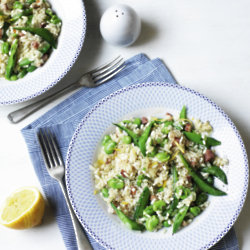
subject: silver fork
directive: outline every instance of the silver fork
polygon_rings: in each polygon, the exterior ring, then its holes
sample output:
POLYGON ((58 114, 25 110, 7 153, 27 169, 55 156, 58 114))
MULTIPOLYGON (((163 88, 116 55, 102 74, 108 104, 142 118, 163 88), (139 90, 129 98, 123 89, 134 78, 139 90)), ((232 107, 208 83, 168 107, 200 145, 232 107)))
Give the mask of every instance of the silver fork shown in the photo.
POLYGON ((73 225, 77 242, 78 250, 91 250, 92 248, 88 240, 83 231, 70 203, 65 186, 63 179, 65 175, 65 169, 63 161, 55 140, 49 129, 46 130, 40 130, 37 134, 38 139, 40 146, 43 158, 47 169, 50 176, 58 181, 66 201, 69 210, 73 225))
POLYGON ((43 99, 17 110, 8 114, 7 118, 13 123, 17 123, 21 121, 33 113, 46 105, 57 98, 63 95, 80 87, 86 87, 91 88, 96 87, 104 83, 109 80, 113 77, 123 69, 125 68, 124 61, 119 55, 118 57, 102 66, 88 72, 83 75, 79 80, 75 82, 55 93, 48 96, 43 99))

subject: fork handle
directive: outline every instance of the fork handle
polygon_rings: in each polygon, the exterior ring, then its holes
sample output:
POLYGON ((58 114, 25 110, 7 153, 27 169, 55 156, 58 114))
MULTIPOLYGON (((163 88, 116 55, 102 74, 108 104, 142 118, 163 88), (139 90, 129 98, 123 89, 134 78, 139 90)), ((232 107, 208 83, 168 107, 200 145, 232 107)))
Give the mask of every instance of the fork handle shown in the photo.
POLYGON ((59 183, 64 196, 69 210, 72 222, 75 233, 77 244, 78 250, 91 250, 93 249, 90 244, 78 220, 70 203, 70 201, 64 185, 63 181, 62 179, 59 183))
POLYGON ((48 96, 43 99, 26 106, 13 112, 9 113, 7 117, 11 122, 15 124, 21 121, 25 118, 32 114, 36 111, 43 107, 57 98, 61 96, 62 96, 70 91, 72 91, 80 87, 80 86, 77 81, 76 83, 70 85, 48 96))

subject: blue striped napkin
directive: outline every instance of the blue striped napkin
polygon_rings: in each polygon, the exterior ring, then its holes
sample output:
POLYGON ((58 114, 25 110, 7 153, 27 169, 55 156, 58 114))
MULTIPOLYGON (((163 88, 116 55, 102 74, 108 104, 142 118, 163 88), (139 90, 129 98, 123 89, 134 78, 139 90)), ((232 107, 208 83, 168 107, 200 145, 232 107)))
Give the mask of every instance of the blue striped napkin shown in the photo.
MULTIPOLYGON (((83 88, 52 109, 29 125, 22 129, 22 133, 25 139, 36 174, 40 182, 45 195, 51 206, 53 207, 58 225, 62 235, 66 248, 72 250, 77 248, 73 227, 67 207, 59 186, 57 182, 49 176, 45 167, 37 140, 36 133, 39 128, 46 127, 50 127, 57 139, 63 158, 65 159, 68 147, 72 136, 78 124, 87 113, 100 99, 117 90, 131 84, 147 82, 167 82, 176 84, 176 82, 162 61, 158 59, 151 60, 143 54, 139 54, 126 61, 126 68, 108 82, 96 88, 91 89, 83 88)), ((232 228, 227 235, 211 249, 217 250, 222 249, 238 250, 238 242, 234 231, 232 228)), ((104 249, 101 245, 94 240, 91 236, 88 236, 94 250, 104 249)))

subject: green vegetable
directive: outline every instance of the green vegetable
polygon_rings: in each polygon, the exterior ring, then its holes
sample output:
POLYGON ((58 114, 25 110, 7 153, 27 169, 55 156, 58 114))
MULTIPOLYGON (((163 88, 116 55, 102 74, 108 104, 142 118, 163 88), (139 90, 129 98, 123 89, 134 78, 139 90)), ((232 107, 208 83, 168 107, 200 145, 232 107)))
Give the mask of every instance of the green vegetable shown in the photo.
POLYGON ((18 39, 15 39, 12 44, 11 47, 10 51, 10 55, 8 59, 6 68, 5 77, 6 79, 10 79, 12 73, 16 63, 16 54, 18 46, 18 39))
POLYGON ((157 191, 157 193, 159 193, 163 191, 164 189, 164 187, 160 187, 157 191))
POLYGON ((163 147, 168 143, 168 139, 166 138, 161 142, 160 146, 163 147))
POLYGON ((187 213, 189 207, 187 206, 185 206, 181 208, 176 216, 175 215, 173 226, 173 234, 177 232, 177 231, 181 225, 187 213))
POLYGON ((138 128, 141 124, 141 119, 139 118, 135 118, 133 122, 133 124, 136 124, 138 128))
POLYGON ((53 13, 51 9, 46 9, 45 12, 48 16, 52 17, 53 13))
POLYGON ((173 165, 172 170, 173 177, 173 181, 174 187, 177 182, 178 180, 178 173, 175 165, 174 167, 173 165))
POLYGON ((24 69, 20 71, 17 76, 19 79, 24 77, 27 73, 27 71, 28 70, 24 69))
POLYGON ((14 29, 19 30, 23 30, 39 36, 46 41, 54 48, 56 48, 56 40, 55 40, 53 35, 49 30, 42 28, 23 27, 14 27, 14 29))
POLYGON ((153 209, 156 213, 156 211, 161 211, 166 207, 166 203, 162 200, 158 200, 154 202, 153 205, 153 209))
POLYGON ((124 188, 124 181, 120 179, 116 178, 111 178, 113 179, 110 179, 107 183, 110 188, 116 189, 120 189, 124 188))
POLYGON ((212 185, 214 184, 214 180, 213 176, 209 175, 206 179, 207 182, 212 185))
POLYGON ((18 63, 20 67, 23 67, 28 65, 33 61, 31 61, 27 58, 22 59, 19 63, 18 63))
POLYGON ((29 9, 27 9, 23 10, 22 15, 27 16, 31 15, 33 12, 31 8, 29 9))
POLYGON ((107 188, 103 188, 101 191, 104 198, 105 196, 105 198, 109 197, 109 192, 107 188))
POLYGON ((41 48, 40 46, 39 50, 40 52, 44 54, 47 53, 50 48, 51 47, 49 43, 44 44, 41 48))
POLYGON ((216 166, 208 166, 210 167, 205 167, 200 170, 203 172, 205 172, 211 174, 215 176, 219 179, 224 183, 226 184, 228 183, 227 181, 227 177, 223 170, 220 168, 216 166))
POLYGON ((14 9, 23 9, 23 4, 21 2, 17 1, 15 3, 14 1, 13 8, 14 9))
POLYGON ((186 106, 183 106, 181 111, 180 114, 179 118, 182 119, 186 119, 187 118, 186 111, 186 106))
POLYGON ((163 134, 167 134, 171 131, 167 128, 169 127, 163 127, 161 131, 163 134))
POLYGON ((138 144, 139 147, 143 156, 146 156, 146 144, 147 140, 150 135, 151 130, 154 124, 154 121, 151 121, 149 125, 147 126, 142 134, 139 139, 138 144))
POLYGON ((150 192, 148 187, 145 187, 141 195, 140 196, 138 203, 137 203, 134 215, 134 219, 137 220, 137 219, 142 217, 143 215, 143 211, 146 207, 149 201, 150 196, 150 192))
POLYGON ((111 140, 109 140, 104 146, 104 150, 106 154, 112 154, 114 151, 117 145, 117 143, 111 140))
POLYGON ((110 136, 109 135, 105 135, 102 141, 102 145, 104 146, 108 141, 112 140, 110 136))
POLYGON ((196 207, 192 207, 191 206, 190 211, 194 216, 198 216, 200 214, 201 210, 198 206, 194 206, 196 207))
POLYGON ((153 151, 147 154, 148 157, 155 157, 155 156, 157 153, 157 149, 158 148, 154 147, 153 151))
POLYGON ((26 0, 26 3, 30 5, 31 4, 35 2, 37 0, 26 0))
POLYGON ((144 175, 138 175, 137 180, 137 184, 136 182, 137 186, 139 186, 140 187, 142 183, 142 182, 144 179, 148 179, 148 177, 144 175))
POLYGON ((213 138, 209 137, 207 137, 206 140, 206 147, 209 148, 212 146, 216 146, 221 145, 221 142, 213 138))
POLYGON ((127 133, 132 139, 135 145, 138 146, 139 138, 140 137, 131 130, 119 124, 113 124, 116 126, 127 133))
POLYGON ((28 72, 32 72, 36 70, 38 68, 36 66, 32 65, 30 65, 27 69, 28 72))
POLYGON ((123 120, 122 123, 125 124, 130 124, 132 122, 129 120, 123 120))
POLYGON ((18 79, 17 75, 13 75, 10 77, 10 81, 16 81, 18 79))
POLYGON ((178 195, 179 192, 181 192, 180 200, 181 198, 182 200, 186 198, 190 195, 191 191, 191 190, 182 186, 178 186, 175 191, 178 195))
POLYGON ((156 228, 159 223, 159 220, 157 216, 155 215, 154 215, 150 217, 146 220, 146 225, 145 223, 146 228, 148 231, 152 231, 156 228))
POLYGON ((164 127, 168 127, 169 125, 173 125, 174 121, 172 120, 170 121, 165 121, 164 123, 164 127))
POLYGON ((144 230, 144 226, 135 222, 136 221, 132 220, 121 211, 118 209, 116 207, 112 202, 111 205, 114 210, 120 219, 129 229, 133 230, 137 230, 141 231, 144 230))
POLYGON ((124 136, 122 139, 123 143, 126 144, 130 144, 132 142, 132 138, 129 136, 124 136))
POLYGON ((164 152, 161 152, 157 153, 155 157, 157 158, 159 162, 166 162, 170 159, 170 155, 168 153, 164 152))
POLYGON ((23 17, 23 13, 22 12, 15 14, 10 20, 9 18, 9 22, 16 22, 22 15, 23 17))
POLYGON ((195 203, 198 205, 201 205, 207 201, 208 199, 208 195, 206 193, 203 192, 201 193, 197 196, 195 203))
POLYGON ((26 26, 30 26, 32 22, 33 16, 34 15, 28 15, 28 19, 26 23, 26 26))
POLYGON ((61 21, 61 20, 58 16, 54 14, 54 16, 53 14, 50 20, 51 23, 56 24, 60 23, 61 21))
POLYGON ((164 221, 163 224, 164 227, 170 227, 172 225, 167 222, 169 221, 164 221))
POLYGON ((2 45, 2 53, 4 54, 8 54, 9 52, 9 48, 10 46, 8 42, 3 42, 2 45))
POLYGON ((151 205, 149 206, 147 206, 143 211, 143 215, 145 216, 149 216, 154 214, 156 212, 153 210, 153 206, 151 205))
POLYGON ((185 131, 183 132, 184 134, 187 138, 188 139, 191 141, 192 141, 198 144, 204 145, 202 136, 201 135, 194 132, 189 132, 185 131))
POLYGON ((212 195, 219 196, 226 195, 226 193, 216 188, 209 184, 205 181, 203 180, 201 176, 196 173, 192 168, 193 167, 190 167, 188 163, 184 157, 180 152, 179 155, 179 156, 184 166, 188 171, 189 175, 193 178, 194 181, 198 186, 201 190, 207 193, 212 195))

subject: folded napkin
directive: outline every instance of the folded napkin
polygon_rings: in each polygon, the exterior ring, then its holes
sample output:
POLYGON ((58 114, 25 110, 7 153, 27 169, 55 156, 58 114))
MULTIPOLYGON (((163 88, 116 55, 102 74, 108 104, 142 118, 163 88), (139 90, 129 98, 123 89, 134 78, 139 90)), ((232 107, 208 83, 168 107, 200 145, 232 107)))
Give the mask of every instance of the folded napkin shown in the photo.
MULTIPOLYGON (((57 181, 51 178, 48 173, 44 164, 36 135, 37 130, 44 127, 50 127, 57 139, 63 158, 65 159, 69 144, 73 134, 78 124, 91 108, 102 98, 119 89, 132 84, 147 82, 167 82, 176 84, 176 82, 162 61, 158 59, 151 60, 143 54, 139 54, 126 61, 126 68, 108 82, 96 88, 86 89, 88 88, 82 88, 67 99, 27 126, 21 131, 25 139, 32 162, 37 176, 40 182, 45 195, 51 206, 53 207, 58 225, 63 237, 66 248, 72 250, 77 248, 74 232, 67 206, 57 181)), ((212 249, 226 249, 235 250, 239 249, 237 239, 234 231, 232 228, 224 238, 217 243, 212 249)), ((93 248, 96 250, 105 249, 89 235, 87 235, 93 248)))

